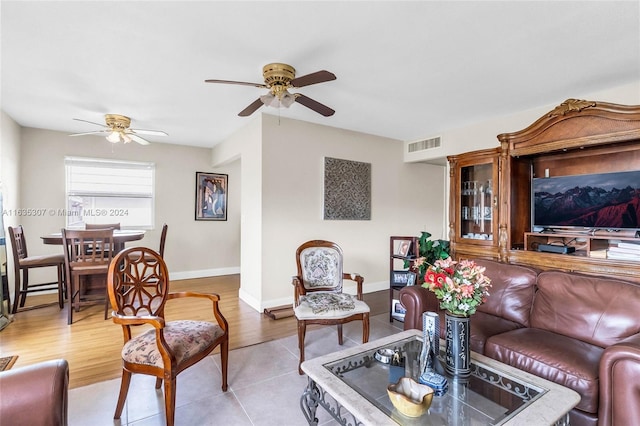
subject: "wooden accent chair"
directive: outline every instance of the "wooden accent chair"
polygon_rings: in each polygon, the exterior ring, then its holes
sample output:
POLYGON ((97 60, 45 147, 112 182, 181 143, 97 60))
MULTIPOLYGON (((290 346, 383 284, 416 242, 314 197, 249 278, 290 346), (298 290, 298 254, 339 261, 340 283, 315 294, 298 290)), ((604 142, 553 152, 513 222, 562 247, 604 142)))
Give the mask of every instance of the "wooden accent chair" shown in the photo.
POLYGON ((92 280, 95 282, 106 283, 106 277, 113 253, 114 246, 113 229, 77 230, 61 229, 64 249, 64 257, 68 280, 68 295, 69 299, 68 314, 68 325, 73 323, 73 310, 78 311, 80 306, 104 303, 104 318, 107 319, 109 302, 105 288, 103 299, 97 300, 86 294, 82 287, 85 281, 90 277, 105 277, 92 280))
POLYGON ((169 293, 169 274, 165 263, 160 254, 146 247, 133 247, 124 250, 117 254, 110 265, 107 279, 109 296, 113 310, 112 317, 114 323, 122 325, 124 336, 122 381, 114 419, 119 419, 125 403, 132 374, 137 373, 156 376, 156 389, 160 388, 164 379, 164 392, 166 424, 170 426, 174 425, 176 389, 176 378, 179 373, 206 357, 219 345, 222 368, 222 390, 227 391, 228 339, 228 325, 219 308, 220 295, 189 292, 169 293), (212 304, 214 322, 184 320, 166 321, 164 317, 165 303, 169 300, 187 297, 209 299, 212 304), (145 324, 154 327, 133 338, 131 327, 145 324))
POLYGON ((58 294, 58 302, 60 309, 64 308, 65 289, 64 266, 64 255, 60 254, 29 256, 27 250, 27 246, 23 228, 20 224, 18 227, 9 227, 8 231, 12 247, 14 268, 14 298, 12 310, 13 315, 17 312, 18 306, 22 308, 25 303, 27 294, 35 292, 52 290, 57 288, 58 294), (57 267, 57 282, 53 282, 34 284, 29 284, 29 270, 35 268, 42 268, 45 267, 57 267))
POLYGON ((303 374, 300 366, 305 358, 305 337, 307 324, 337 325, 339 345, 343 344, 342 324, 356 320, 361 320, 363 326, 362 343, 368 342, 369 336, 369 316, 370 308, 363 300, 362 288, 364 279, 360 274, 343 273, 343 252, 337 244, 329 241, 319 240, 312 240, 304 243, 296 250, 297 275, 293 277, 294 295, 294 312, 297 320, 298 338, 300 357, 298 370, 299 374, 303 374), (357 285, 357 297, 342 292, 344 279, 355 281, 357 285))

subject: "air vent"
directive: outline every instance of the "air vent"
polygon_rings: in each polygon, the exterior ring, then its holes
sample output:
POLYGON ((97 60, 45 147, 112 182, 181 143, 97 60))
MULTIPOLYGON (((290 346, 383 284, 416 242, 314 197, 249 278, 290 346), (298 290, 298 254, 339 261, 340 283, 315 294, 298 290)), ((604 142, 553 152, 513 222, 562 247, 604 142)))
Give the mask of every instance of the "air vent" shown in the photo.
POLYGON ((409 153, 421 151, 441 147, 441 137, 438 136, 433 138, 412 142, 408 144, 408 151, 409 153))

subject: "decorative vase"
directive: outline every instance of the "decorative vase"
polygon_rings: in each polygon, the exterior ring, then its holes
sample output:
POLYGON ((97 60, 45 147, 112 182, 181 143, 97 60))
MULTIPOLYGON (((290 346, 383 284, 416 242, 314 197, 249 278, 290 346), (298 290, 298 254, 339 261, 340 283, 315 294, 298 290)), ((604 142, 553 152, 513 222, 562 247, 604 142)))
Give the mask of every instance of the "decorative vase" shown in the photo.
POLYGON ((446 343, 445 362, 445 371, 455 377, 468 377, 470 374, 470 323, 470 318, 465 316, 456 315, 447 311, 445 314, 446 343))

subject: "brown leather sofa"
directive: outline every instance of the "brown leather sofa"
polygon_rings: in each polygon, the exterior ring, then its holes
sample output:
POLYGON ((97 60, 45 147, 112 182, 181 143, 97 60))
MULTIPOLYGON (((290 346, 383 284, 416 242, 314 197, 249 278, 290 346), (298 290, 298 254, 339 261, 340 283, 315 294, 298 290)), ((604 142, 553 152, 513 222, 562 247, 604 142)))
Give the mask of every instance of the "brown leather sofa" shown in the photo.
POLYGON ((68 396, 69 367, 66 360, 58 359, 13 369, 0 373, 0 425, 23 426, 60 426, 67 425, 68 396))
MULTIPOLYGON (((613 279, 555 271, 540 272, 526 267, 477 259, 478 264, 486 267, 485 273, 492 281, 489 298, 471 318, 471 350, 573 389, 581 395, 581 401, 570 413, 571 425, 639 425, 640 419, 640 285, 613 279)), ((422 312, 437 311, 441 317, 441 337, 444 337, 444 316, 433 293, 418 285, 402 288, 399 298, 406 310, 404 329, 422 328, 422 312)))

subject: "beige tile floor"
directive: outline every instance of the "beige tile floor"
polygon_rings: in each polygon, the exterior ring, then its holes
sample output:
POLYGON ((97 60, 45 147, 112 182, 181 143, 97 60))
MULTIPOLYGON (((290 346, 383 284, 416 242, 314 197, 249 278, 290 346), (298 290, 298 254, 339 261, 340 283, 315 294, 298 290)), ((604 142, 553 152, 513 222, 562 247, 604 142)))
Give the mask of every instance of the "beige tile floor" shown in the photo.
MULTIPOLYGON (((229 355, 228 392, 221 392, 220 355, 212 355, 178 376, 176 404, 176 426, 222 425, 227 426, 302 426, 307 424, 300 408, 300 397, 307 383, 306 375, 300 376, 297 371, 298 353, 296 335, 285 338, 231 351, 229 355)), ((120 379, 111 380, 69 390, 69 426, 127 425, 136 426, 164 426, 164 407, 162 390, 155 391, 155 378, 134 374, 121 420, 112 420, 120 384, 120 379)), ((320 327, 308 330, 306 341, 306 358, 308 359, 361 344, 362 323, 357 321, 344 325, 344 346, 338 345, 335 327, 320 327)), ((387 313, 371 317, 370 341, 400 332, 402 324, 395 322, 390 324, 387 313)), ((326 426, 338 424, 320 407, 316 413, 321 425, 326 426)))

